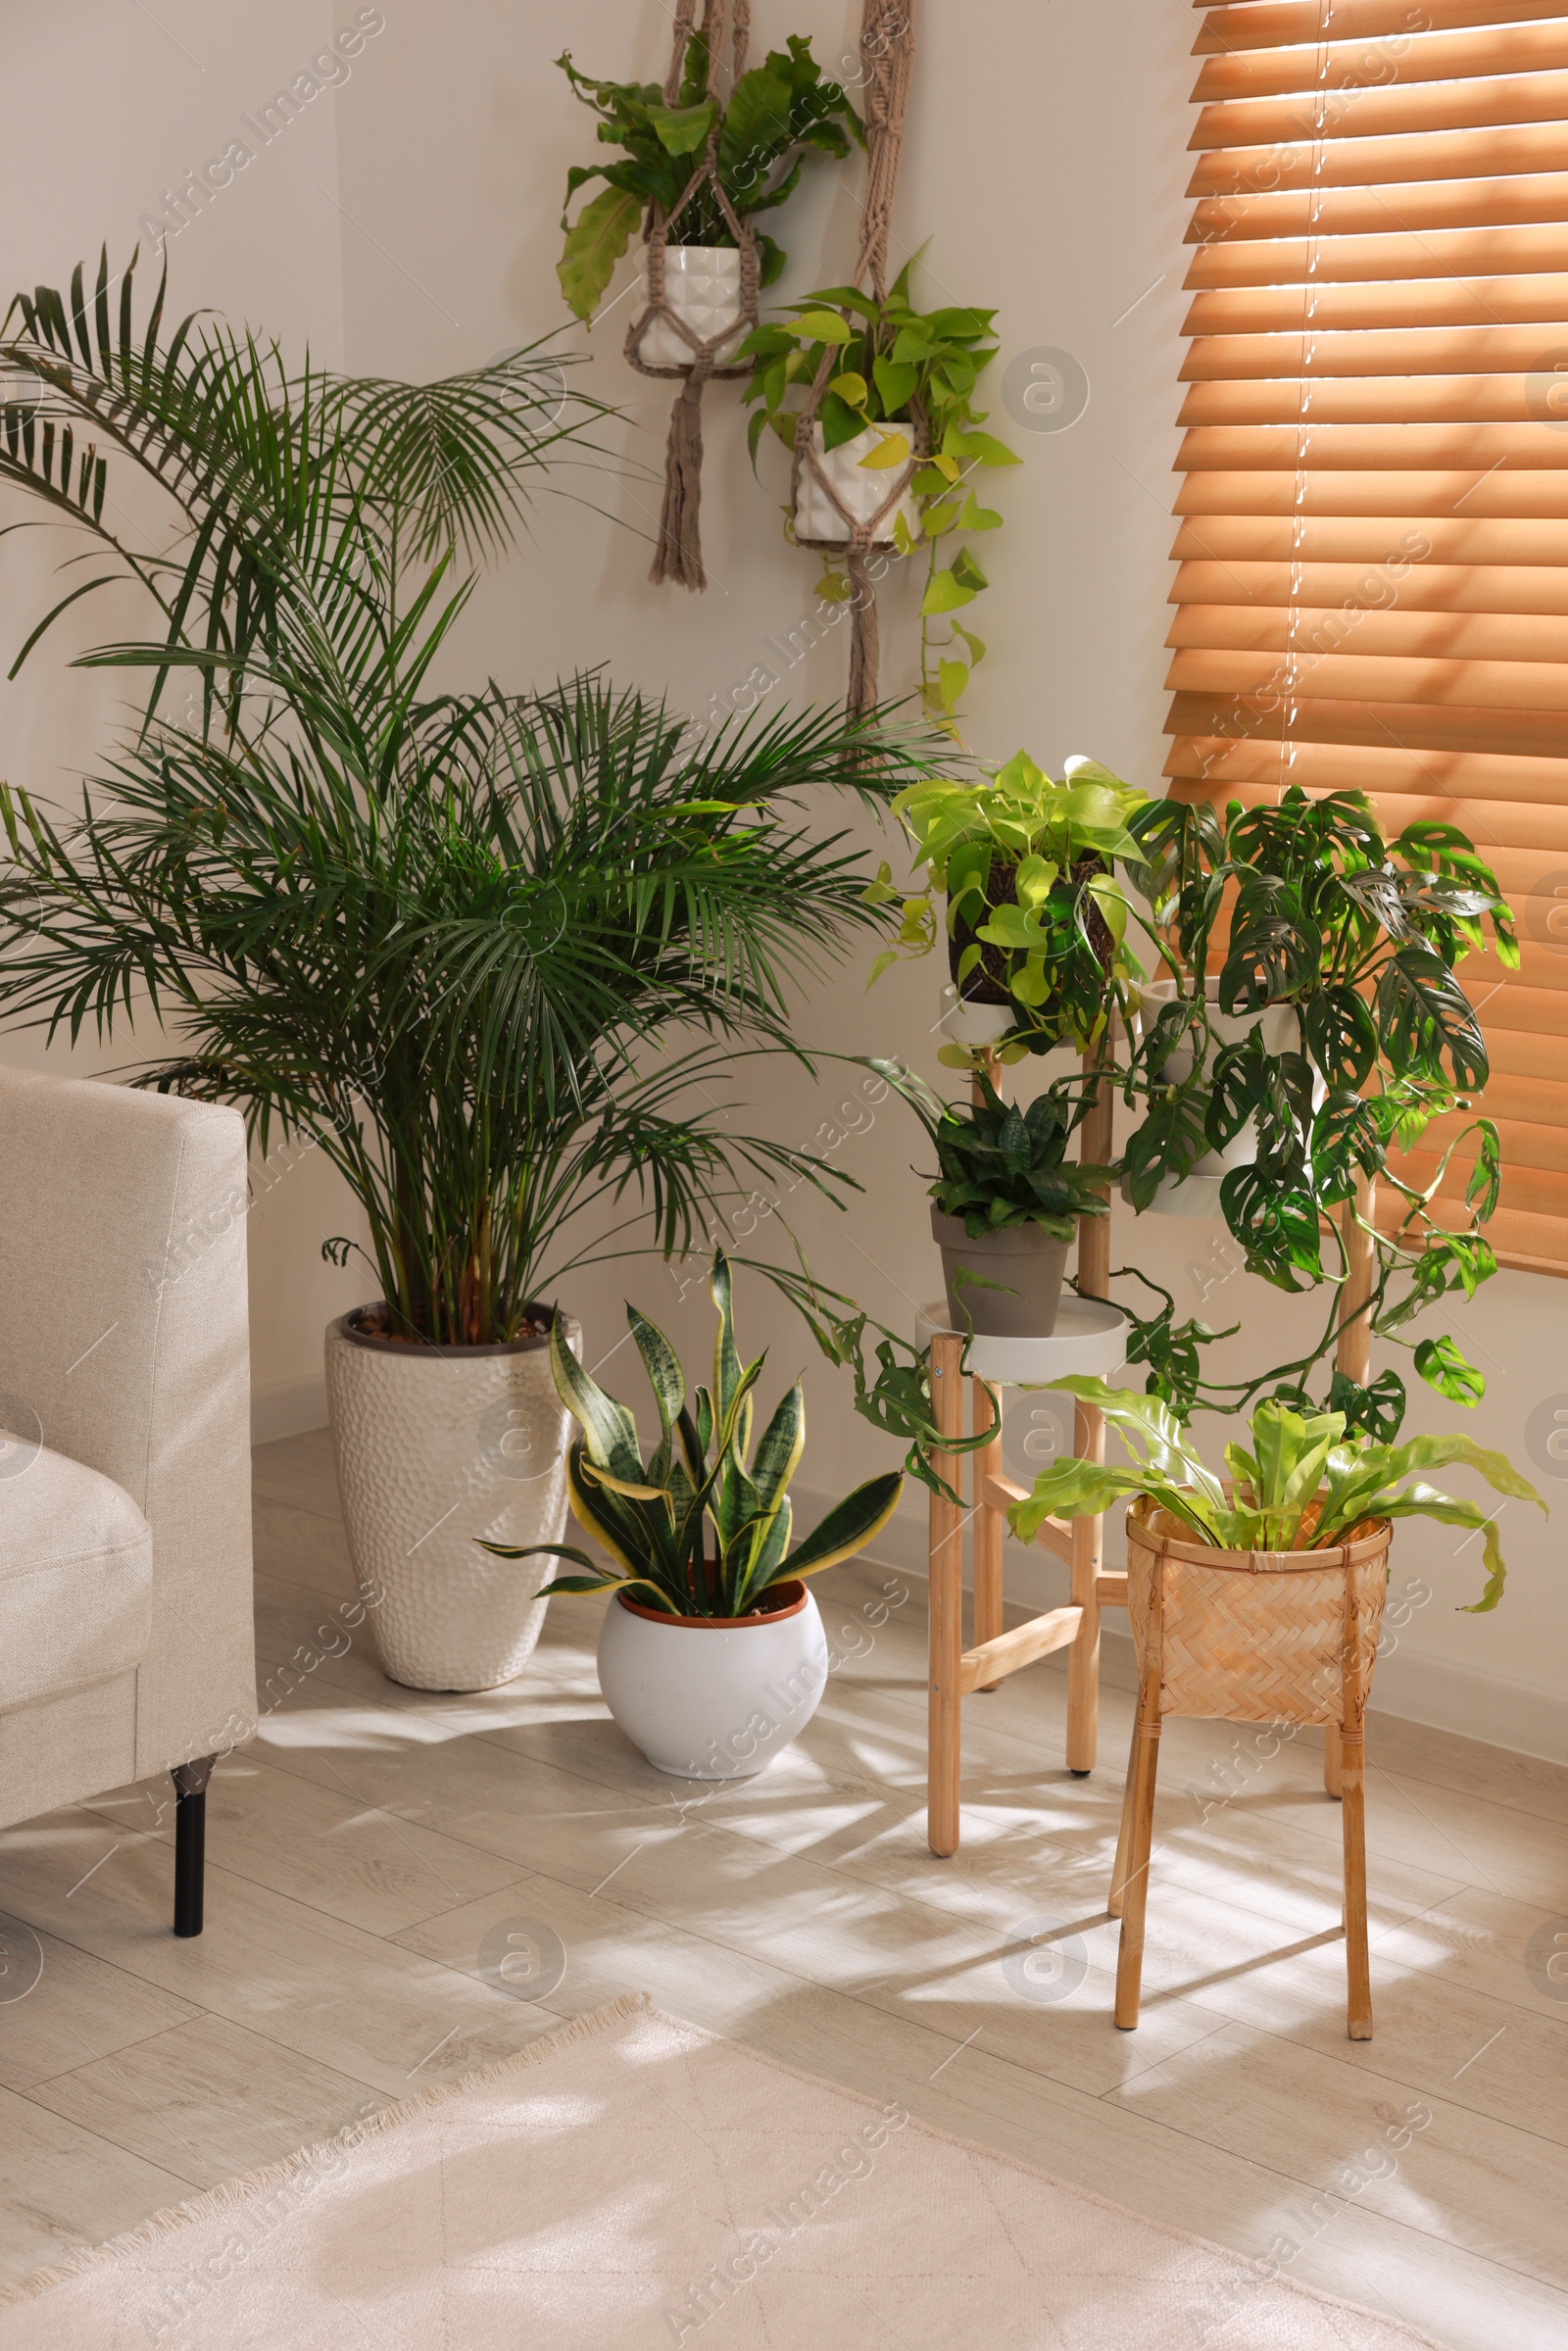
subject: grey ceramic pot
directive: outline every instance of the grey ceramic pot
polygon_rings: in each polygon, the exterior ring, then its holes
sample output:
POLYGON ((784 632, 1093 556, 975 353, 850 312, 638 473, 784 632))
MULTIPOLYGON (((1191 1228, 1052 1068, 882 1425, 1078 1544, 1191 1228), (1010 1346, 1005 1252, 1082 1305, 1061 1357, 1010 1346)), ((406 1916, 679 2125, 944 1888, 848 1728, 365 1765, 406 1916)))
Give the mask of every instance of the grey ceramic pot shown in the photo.
POLYGON ((966 1312, 976 1334, 1012 1338, 1045 1337, 1054 1329, 1070 1244, 1054 1238, 1036 1223, 1000 1230, 970 1240, 961 1219, 948 1216, 933 1205, 931 1213, 932 1234, 942 1252, 949 1314, 955 1330, 964 1330, 966 1312), (1005 1288, 990 1289, 966 1285, 956 1290, 954 1283, 960 1267, 1005 1288))

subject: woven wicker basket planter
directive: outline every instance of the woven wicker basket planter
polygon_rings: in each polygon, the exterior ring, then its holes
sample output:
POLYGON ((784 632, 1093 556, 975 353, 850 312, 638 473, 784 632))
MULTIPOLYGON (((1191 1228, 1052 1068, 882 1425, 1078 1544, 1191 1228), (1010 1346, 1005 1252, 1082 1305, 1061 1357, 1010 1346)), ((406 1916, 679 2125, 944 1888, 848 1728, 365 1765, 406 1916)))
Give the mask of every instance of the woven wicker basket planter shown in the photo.
POLYGON ((1313 1551, 1231 1552, 1200 1545, 1174 1519, 1143 1497, 1127 1510, 1128 1603, 1140 1670, 1138 1708, 1110 1908, 1122 1910, 1116 2006, 1116 2025, 1132 2030, 1138 2015, 1158 1738, 1164 1716, 1340 1728, 1343 1744, 1345 1904, 1350 2038, 1371 2038, 1372 2025, 1366 1935, 1364 1840, 1364 1715, 1386 1597, 1392 1526, 1385 1520, 1352 1530, 1344 1543, 1313 1551))

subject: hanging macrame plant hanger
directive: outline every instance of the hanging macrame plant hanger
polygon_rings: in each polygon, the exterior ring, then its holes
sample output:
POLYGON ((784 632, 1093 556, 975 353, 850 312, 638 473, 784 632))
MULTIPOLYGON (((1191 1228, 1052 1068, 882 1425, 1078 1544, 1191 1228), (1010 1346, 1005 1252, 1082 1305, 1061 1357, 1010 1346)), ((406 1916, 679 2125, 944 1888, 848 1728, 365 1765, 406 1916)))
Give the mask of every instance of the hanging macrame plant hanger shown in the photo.
MULTIPOLYGON (((868 517, 852 514, 823 465, 817 429, 822 399, 839 366, 839 352, 831 345, 823 353, 796 425, 791 479, 791 515, 799 515, 804 479, 808 474, 845 524, 845 535, 831 539, 796 535, 797 545, 844 557, 851 594, 851 653, 847 706, 852 715, 875 705, 878 696, 879 639, 875 587, 868 565, 872 548, 894 544, 892 518, 929 453, 928 422, 916 407, 910 418, 911 457, 892 473, 887 494, 868 517)), ((866 185, 862 203, 860 253, 853 283, 880 306, 886 299, 886 265, 891 220, 913 61, 913 0, 863 0, 860 54, 865 67, 866 185)))
MULTIPOLYGON (((666 450, 664 490, 651 581, 673 580, 695 592, 707 588, 699 532, 703 458, 701 404, 708 380, 746 376, 750 366, 720 365, 719 354, 758 324, 760 270, 755 231, 736 215, 719 176, 717 155, 724 115, 720 103, 694 173, 668 216, 653 204, 645 228, 647 303, 627 334, 625 353, 630 365, 645 375, 683 382, 671 414, 666 450), (705 340, 667 304, 664 261, 672 230, 707 184, 740 254, 740 317, 705 340), (661 320, 693 354, 689 362, 663 365, 644 360, 641 349, 654 320, 661 320)), ((720 69, 730 0, 705 0, 701 29, 707 60, 707 96, 718 105, 720 69)), ((666 107, 677 105, 696 16, 696 0, 677 0, 672 61, 662 91, 666 107)), ((750 0, 733 0, 731 87, 744 72, 750 22, 750 0)))

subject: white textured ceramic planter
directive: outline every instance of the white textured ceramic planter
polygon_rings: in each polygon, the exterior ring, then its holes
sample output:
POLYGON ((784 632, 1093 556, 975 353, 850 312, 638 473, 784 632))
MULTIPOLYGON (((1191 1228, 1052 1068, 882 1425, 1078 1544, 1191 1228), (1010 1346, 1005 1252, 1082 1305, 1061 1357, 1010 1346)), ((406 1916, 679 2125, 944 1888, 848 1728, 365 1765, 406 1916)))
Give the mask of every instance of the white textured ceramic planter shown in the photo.
MULTIPOLYGON (((1254 1163, 1257 1153, 1256 1122, 1250 1120, 1223 1150, 1204 1152, 1185 1179, 1163 1178, 1149 1208, 1152 1212, 1199 1217, 1221 1216, 1220 1185, 1227 1172, 1254 1163)), ((1256 1012, 1228 1015, 1217 1009, 1217 980, 1206 982, 1209 1028, 1215 1049, 1243 1042, 1254 1029, 1262 1029, 1264 1050, 1272 1055, 1299 1050, 1300 1034, 1297 1011, 1289 1004, 1272 1004, 1256 1012)), ((1156 981, 1142 990, 1142 1009, 1152 1018, 1177 997, 1175 981, 1156 981)), ((1171 1084, 1181 1084, 1191 1075, 1194 1059, 1192 1043, 1186 1040, 1173 1051, 1162 1067, 1171 1084)), ((1125 1178, 1121 1188, 1123 1199, 1129 1196, 1125 1178)))
MULTIPOLYGON (((419 1347, 356 1336, 349 1315, 328 1326, 325 1352, 329 1417, 351 1556, 384 1668, 392 1680, 421 1690, 473 1690, 497 1687, 516 1677, 536 1644, 547 1603, 536 1595, 562 1565, 549 1557, 506 1562, 478 1548, 477 1537, 518 1546, 564 1541, 567 1512, 565 1450, 572 1423, 556 1396, 545 1339, 493 1347, 419 1347)), ((580 1359, 581 1327, 566 1319, 567 1342, 580 1359)))
MULTIPOLYGON (((819 422, 810 426, 812 450, 844 507, 856 522, 869 521, 888 497, 903 468, 866 467, 859 462, 885 438, 887 429, 869 426, 832 451, 824 453, 822 428, 819 422)), ((847 545, 850 528, 808 463, 801 464, 794 528, 799 539, 847 545)), ((893 544, 895 516, 902 514, 911 539, 920 537, 919 504, 908 488, 878 523, 875 544, 893 544)))
MULTIPOLYGON (((669 245, 664 254, 664 307, 705 343, 733 325, 737 331, 718 345, 715 364, 724 364, 747 331, 742 315, 740 254, 737 248, 669 245)), ((637 348, 644 366, 681 367, 691 366, 697 353, 664 318, 656 316, 649 323, 637 348)), ((643 308, 649 300, 645 278, 643 308)))
POLYGON ((615 1722, 655 1767, 673 1776, 702 1781, 725 1781, 754 1776, 796 1739, 817 1709, 829 1670, 827 1643, 814 1598, 802 1584, 797 1604, 767 1617, 720 1620, 666 1618, 613 1596, 607 1608, 597 1652, 601 1688, 615 1722))

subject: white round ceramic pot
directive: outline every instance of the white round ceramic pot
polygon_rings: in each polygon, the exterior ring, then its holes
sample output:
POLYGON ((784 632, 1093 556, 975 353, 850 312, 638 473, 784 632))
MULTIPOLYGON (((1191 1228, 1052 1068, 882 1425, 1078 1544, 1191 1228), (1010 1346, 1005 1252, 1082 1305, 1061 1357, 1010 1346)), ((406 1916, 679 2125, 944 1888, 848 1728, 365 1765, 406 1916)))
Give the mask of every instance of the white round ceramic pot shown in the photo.
MULTIPOLYGON (((361 1309, 328 1326, 325 1350, 329 1421, 351 1557, 384 1669, 393 1680, 418 1690, 466 1691, 499 1687, 518 1675, 537 1642, 547 1602, 536 1595, 563 1564, 549 1557, 507 1562, 479 1548, 478 1538, 523 1546, 564 1541, 568 1511, 565 1459, 572 1423, 556 1396, 546 1338, 491 1347, 427 1347, 370 1337, 361 1327, 369 1309, 361 1309)), ((581 1359, 581 1327, 566 1317, 566 1342, 581 1359)))
MULTIPOLYGON (((904 469, 866 466, 860 462, 885 440, 887 428, 869 426, 829 453, 824 451, 821 422, 810 426, 812 452, 853 521, 869 522, 878 513, 904 469)), ((800 469, 795 517, 796 536, 804 540, 847 545, 851 527, 817 478, 810 465, 803 462, 800 469)), ((917 539, 921 531, 918 502, 907 487, 877 523, 874 545, 893 544, 895 516, 902 514, 910 537, 917 539)))
POLYGON ((672 1776, 712 1783, 754 1776, 796 1739, 817 1709, 829 1671, 827 1644, 815 1599, 799 1581, 779 1589, 791 1596, 786 1605, 767 1614, 737 1619, 670 1618, 615 1593, 606 1611, 597 1650, 602 1692, 616 1723, 655 1767, 672 1776))
MULTIPOLYGON (((664 251, 664 307, 684 322, 700 343, 723 334, 715 355, 715 364, 724 364, 744 336, 746 325, 742 313, 740 254, 737 248, 670 245, 664 251), (733 336, 724 334, 732 326, 733 336)), ((638 344, 638 355, 646 367, 689 367, 698 354, 662 315, 652 318, 638 344)), ((644 309, 648 300, 645 271, 644 309)))

